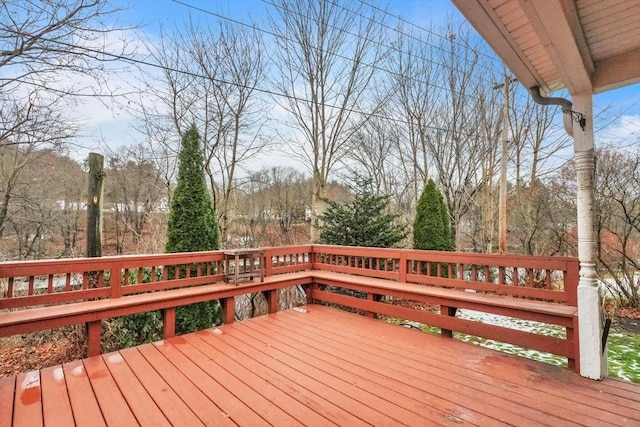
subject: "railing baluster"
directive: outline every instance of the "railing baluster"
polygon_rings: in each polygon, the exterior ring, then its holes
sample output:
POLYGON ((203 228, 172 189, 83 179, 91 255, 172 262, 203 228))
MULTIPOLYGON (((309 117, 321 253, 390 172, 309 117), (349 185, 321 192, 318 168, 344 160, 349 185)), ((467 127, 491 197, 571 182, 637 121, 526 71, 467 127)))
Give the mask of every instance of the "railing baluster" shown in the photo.
POLYGON ((551 274, 551 270, 547 269, 543 271, 545 271, 545 288, 549 290, 552 290, 551 274))
POLYGON ((34 276, 29 276, 28 283, 28 295, 33 295, 35 286, 34 285, 34 280, 35 280, 34 276))

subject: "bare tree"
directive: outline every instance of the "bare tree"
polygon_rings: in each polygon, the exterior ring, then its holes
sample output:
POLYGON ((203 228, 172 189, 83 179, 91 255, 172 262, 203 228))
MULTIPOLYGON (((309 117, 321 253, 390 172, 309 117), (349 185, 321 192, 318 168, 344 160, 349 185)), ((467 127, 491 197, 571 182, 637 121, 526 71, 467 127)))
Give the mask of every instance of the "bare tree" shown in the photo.
MULTIPOLYGON (((105 62, 109 61, 107 57, 97 58, 95 52, 105 51, 122 53, 128 47, 121 40, 114 44, 109 41, 109 35, 121 30, 108 21, 118 10, 110 7, 105 0, 52 0, 36 1, 0 0, 0 94, 0 146, 17 146, 2 163, 0 219, 0 235, 5 228, 5 222, 10 220, 11 206, 15 201, 15 187, 24 177, 20 176, 27 170, 25 166, 33 164, 46 149, 62 149, 71 142, 81 124, 69 115, 69 111, 85 98, 110 97, 118 93, 110 90, 106 84, 105 62)), ((32 212, 42 218, 41 213, 32 212)))
POLYGON ((126 253, 125 241, 128 235, 132 236, 134 244, 138 245, 143 242, 143 235, 153 216, 157 212, 161 202, 163 186, 162 178, 153 161, 151 153, 144 144, 138 144, 131 147, 124 147, 108 155, 108 160, 105 199, 111 206, 114 216, 112 223, 116 240, 116 254, 126 253))
POLYGON ((390 63, 391 78, 393 82, 391 89, 392 94, 391 101, 392 108, 403 121, 403 131, 398 141, 398 152, 401 164, 405 170, 405 176, 412 191, 412 206, 416 205, 424 184, 429 180, 429 162, 433 154, 430 150, 430 138, 433 138, 433 129, 441 103, 442 90, 439 86, 443 70, 438 61, 436 48, 432 39, 431 33, 427 33, 426 39, 399 28, 397 37, 390 63))
POLYGON ((172 35, 163 34, 161 46, 155 53, 156 60, 163 66, 163 74, 159 79, 162 84, 158 89, 151 78, 147 84, 160 101, 160 109, 154 114, 144 113, 150 135, 165 141, 169 134, 174 134, 173 140, 178 141, 183 129, 193 123, 199 127, 202 140, 204 164, 219 217, 220 227, 224 242, 230 223, 230 201, 237 182, 238 173, 244 163, 266 148, 267 144, 262 131, 265 122, 264 105, 256 95, 256 88, 263 78, 264 65, 262 41, 257 33, 241 29, 221 20, 215 28, 209 27, 200 28, 191 22, 184 31, 177 31, 172 35), (153 122, 147 121, 151 117, 155 118, 153 122))
POLYGON ((599 237, 598 254, 599 268, 603 281, 612 293, 624 304, 628 304, 634 307, 640 307, 640 157, 637 153, 629 155, 607 150, 599 150, 597 154, 596 189, 599 216, 597 223, 599 237))
POLYGON ((493 177, 495 160, 497 133, 499 117, 495 94, 490 83, 495 77, 482 72, 481 61, 481 48, 471 46, 471 36, 469 30, 462 29, 456 33, 449 29, 447 38, 440 40, 438 58, 444 69, 440 85, 447 89, 443 91, 432 137, 428 138, 429 150, 432 154, 433 168, 444 196, 451 219, 451 232, 456 248, 460 249, 462 244, 460 229, 464 217, 472 208, 477 194, 493 177))
POLYGON ((322 208, 322 201, 326 196, 326 185, 333 170, 343 154, 347 143, 366 116, 360 115, 359 111, 376 111, 368 97, 377 69, 371 65, 380 61, 384 53, 379 40, 384 33, 381 22, 382 17, 360 3, 350 1, 337 3, 329 0, 275 0, 271 26, 276 47, 275 59, 279 73, 274 79, 275 87, 285 96, 273 98, 290 116, 293 133, 286 136, 290 152, 306 164, 312 176, 312 199, 311 204, 312 226, 312 242, 318 238, 316 219, 322 208))

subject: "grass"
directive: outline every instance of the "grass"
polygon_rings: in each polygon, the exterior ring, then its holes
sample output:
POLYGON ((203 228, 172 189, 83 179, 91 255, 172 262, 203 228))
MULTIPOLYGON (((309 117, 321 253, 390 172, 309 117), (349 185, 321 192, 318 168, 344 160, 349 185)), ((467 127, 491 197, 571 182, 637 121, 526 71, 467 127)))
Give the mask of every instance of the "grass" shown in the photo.
MULTIPOLYGON (((612 328, 607 341, 609 376, 640 384, 640 335, 624 331, 618 331, 612 328)), ((559 366, 567 367, 566 358, 501 342, 460 333, 454 331, 454 338, 477 345, 507 353, 559 366)), ((497 323, 507 327, 504 323, 508 323, 511 328, 525 330, 539 334, 564 338, 564 329, 557 326, 544 324, 518 319, 502 318, 502 316, 494 316, 498 320, 490 323, 497 323)), ((434 334, 440 334, 440 329, 427 325, 395 319, 387 319, 391 322, 409 326, 434 334)), ((473 319, 473 315, 465 315, 465 318, 473 319)))
POLYGON ((636 383, 640 383, 640 335, 627 332, 612 330, 609 335, 607 343, 608 351, 608 367, 610 376, 630 381, 636 383))

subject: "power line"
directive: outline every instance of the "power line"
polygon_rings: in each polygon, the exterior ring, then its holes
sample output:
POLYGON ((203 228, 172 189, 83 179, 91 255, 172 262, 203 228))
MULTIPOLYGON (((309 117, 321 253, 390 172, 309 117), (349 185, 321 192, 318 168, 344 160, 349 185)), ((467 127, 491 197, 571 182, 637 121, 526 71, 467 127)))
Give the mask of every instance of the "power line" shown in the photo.
MULTIPOLYGON (((70 48, 110 58, 132 64, 145 66, 181 74, 200 79, 213 81, 219 83, 253 90, 265 94, 276 97, 284 98, 292 101, 310 103, 310 100, 271 90, 258 87, 253 87, 219 78, 209 77, 192 71, 184 70, 127 56, 123 54, 115 54, 84 46, 74 44, 52 39, 42 39, 49 42, 54 43, 70 48)), ((405 124, 411 124, 410 122, 396 117, 390 117, 377 113, 364 111, 337 105, 325 103, 318 104, 329 108, 339 109, 360 115, 388 120, 405 124)), ((452 133, 452 130, 430 125, 424 125, 429 129, 446 133, 452 133)), ((460 135, 472 138, 478 138, 477 134, 459 132, 460 135)), ((99 61, 103 61, 100 57, 87 54, 81 54, 87 57, 99 61)))
MULTIPOLYGON (((171 0, 175 3, 183 6, 236 24, 283 40, 290 41, 295 41, 282 35, 254 25, 243 22, 180 0, 171 0)), ((480 98, 472 95, 456 91, 436 84, 432 82, 427 82, 412 76, 407 79, 414 81, 457 95, 466 97, 480 101, 480 98)), ((405 78, 405 76, 377 65, 363 62, 362 65, 385 72, 400 78, 405 78)), ((410 54, 407 52, 403 51, 392 45, 383 44, 374 40, 363 38, 368 42, 382 47, 394 49, 401 53, 410 54)), ((323 53, 330 53, 340 58, 351 62, 353 59, 340 54, 336 52, 329 52, 316 46, 312 46, 314 49, 323 53)), ((441 67, 453 70, 452 66, 447 65, 419 55, 414 56, 441 67)), ((348 31, 344 31, 345 33, 362 39, 361 35, 348 31)), ((265 3, 277 8, 281 8, 274 3, 266 0, 261 0, 265 3)), ((344 10, 357 15, 357 13, 341 6, 337 5, 344 10)), ((302 17, 309 18, 308 16, 299 13, 293 12, 302 17)), ((385 24, 372 20, 375 24, 383 25, 385 24)), ((343 31, 343 30, 329 24, 330 27, 343 31)), ((434 45, 430 45, 437 49, 444 50, 434 45)), ((501 106, 497 103, 493 103, 497 107, 501 106)), ((389 28, 397 32, 397 30, 387 26, 389 28)), ((490 69, 493 73, 496 70, 490 69)), ((477 77, 481 80, 484 78, 477 77)), ((418 41, 424 42, 416 38, 418 41)))

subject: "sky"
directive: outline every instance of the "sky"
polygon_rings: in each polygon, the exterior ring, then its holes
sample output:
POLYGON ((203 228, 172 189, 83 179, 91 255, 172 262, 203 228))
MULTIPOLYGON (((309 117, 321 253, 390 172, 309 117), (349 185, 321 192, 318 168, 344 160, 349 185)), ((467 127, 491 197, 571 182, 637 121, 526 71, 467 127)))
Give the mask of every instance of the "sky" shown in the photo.
MULTIPOLYGON (((263 28, 266 24, 266 11, 271 0, 117 0, 114 4, 124 8, 118 16, 120 25, 138 27, 129 36, 150 40, 158 40, 161 28, 171 29, 191 19, 200 23, 206 22, 216 17, 199 9, 219 14, 234 20, 249 24, 255 22, 263 28)), ((142 137, 132 117, 128 114, 126 106, 95 103, 80 105, 75 114, 84 121, 85 125, 78 140, 78 145, 72 155, 77 158, 84 158, 89 151, 101 152, 142 141, 142 137)), ((640 138, 640 84, 594 96, 594 113, 607 110, 600 115, 602 123, 596 123, 596 129, 606 123, 606 128, 596 134, 596 143, 601 145, 623 141, 637 142, 640 138)), ((449 0, 393 0, 388 3, 389 13, 426 28, 445 21, 449 16, 460 22, 463 18, 449 0)), ((271 165, 300 167, 281 154, 269 154, 256 161, 271 165)), ((385 8, 386 2, 375 0, 364 1, 385 8)), ((128 78, 126 74, 113 77, 122 80, 125 86, 128 78)), ((638 150, 636 142, 631 149, 638 150)), ((259 164, 253 169, 260 169, 259 164)))

